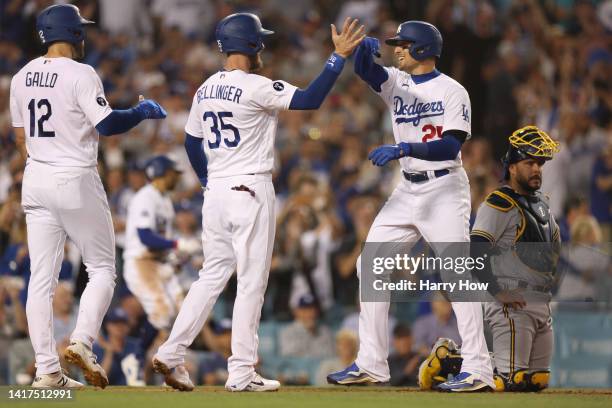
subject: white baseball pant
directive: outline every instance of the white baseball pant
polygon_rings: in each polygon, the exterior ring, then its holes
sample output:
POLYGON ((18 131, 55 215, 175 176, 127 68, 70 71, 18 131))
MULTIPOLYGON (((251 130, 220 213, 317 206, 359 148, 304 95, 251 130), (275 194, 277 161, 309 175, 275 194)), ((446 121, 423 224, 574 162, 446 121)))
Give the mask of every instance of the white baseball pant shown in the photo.
POLYGON ((226 386, 240 390, 246 387, 251 381, 258 358, 258 328, 271 262, 275 230, 274 200, 275 196, 271 175, 247 175, 210 179, 205 193, 203 209, 203 241, 204 263, 197 281, 193 283, 183 303, 168 339, 159 349, 157 357, 170 367, 183 364, 187 348, 200 332, 216 300, 235 270, 237 271, 237 293, 234 305, 232 324, 232 355, 228 361, 229 375, 226 386), (244 186, 250 191, 236 191, 231 188, 244 186))
MULTIPOLYGON (((395 189, 375 219, 366 238, 366 242, 393 242, 416 243, 422 235, 428 243, 469 242, 470 191, 468 178, 463 168, 452 169, 450 174, 421 183, 412 183, 403 179, 395 189)), ((387 360, 389 352, 388 323, 389 302, 361 302, 359 325, 360 348, 356 362, 359 367, 379 381, 388 382, 390 378, 389 368, 387 360)), ((472 373, 489 385, 493 385, 493 376, 491 363, 484 335, 483 313, 481 303, 469 302, 453 302, 452 306, 457 318, 459 333, 462 339, 462 353, 463 359, 462 370, 472 373)), ((361 255, 357 261, 357 273, 361 278, 361 255)))
POLYGON ((183 300, 183 290, 175 273, 173 265, 160 262, 152 258, 142 257, 126 259, 124 265, 123 275, 128 288, 141 303, 150 323, 158 330, 169 330, 183 300))
POLYGON ((26 309, 30 337, 35 353, 37 375, 47 374, 59 371, 60 365, 53 333, 52 303, 61 265, 66 237, 72 240, 80 252, 88 274, 89 280, 80 300, 77 325, 70 339, 80 341, 90 346, 97 336, 104 316, 110 304, 115 284, 115 246, 113 225, 105 191, 96 168, 56 167, 28 159, 23 178, 22 203, 26 217, 29 255, 31 260, 31 277, 29 282, 26 309))

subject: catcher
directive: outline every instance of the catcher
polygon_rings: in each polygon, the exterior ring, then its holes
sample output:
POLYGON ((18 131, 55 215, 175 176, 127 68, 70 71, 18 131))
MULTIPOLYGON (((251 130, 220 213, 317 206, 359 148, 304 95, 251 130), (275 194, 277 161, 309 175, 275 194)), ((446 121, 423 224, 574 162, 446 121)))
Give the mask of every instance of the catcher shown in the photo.
MULTIPOLYGON (((559 145, 543 131, 534 126, 527 126, 516 131, 509 137, 510 147, 503 159, 505 185, 490 193, 478 210, 471 236, 471 257, 487 256, 486 268, 476 274, 480 280, 489 282, 489 292, 497 301, 485 303, 485 318, 492 332, 496 391, 512 391, 517 392, 540 391, 548 386, 553 345, 552 317, 549 305, 559 250, 559 229, 549 209, 547 200, 538 193, 542 182, 542 166, 559 150, 559 145)), ((419 371, 419 386, 423 389, 431 389, 446 381, 449 374, 458 375, 461 362, 460 352, 455 343, 448 339, 439 339, 428 358, 422 364, 419 371)))

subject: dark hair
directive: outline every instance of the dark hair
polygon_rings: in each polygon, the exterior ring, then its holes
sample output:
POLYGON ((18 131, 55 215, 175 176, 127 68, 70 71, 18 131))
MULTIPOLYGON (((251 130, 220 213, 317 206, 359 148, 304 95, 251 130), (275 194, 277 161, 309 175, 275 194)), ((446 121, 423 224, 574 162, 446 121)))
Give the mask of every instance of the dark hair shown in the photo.
POLYGON ((408 337, 412 335, 410 327, 407 325, 402 323, 398 323, 395 327, 393 331, 393 336, 399 338, 404 337, 408 337))

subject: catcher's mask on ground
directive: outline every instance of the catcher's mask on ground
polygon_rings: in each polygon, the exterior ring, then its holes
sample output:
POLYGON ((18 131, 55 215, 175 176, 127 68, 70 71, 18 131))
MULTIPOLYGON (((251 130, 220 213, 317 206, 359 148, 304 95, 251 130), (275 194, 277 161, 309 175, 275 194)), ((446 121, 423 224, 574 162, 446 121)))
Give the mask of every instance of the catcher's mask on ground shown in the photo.
POLYGON ((509 138, 510 146, 502 161, 504 168, 504 179, 509 180, 509 166, 520 161, 530 159, 538 159, 546 161, 552 159, 553 155, 559 151, 559 143, 555 141, 545 132, 534 126, 526 126, 515 131, 509 138))

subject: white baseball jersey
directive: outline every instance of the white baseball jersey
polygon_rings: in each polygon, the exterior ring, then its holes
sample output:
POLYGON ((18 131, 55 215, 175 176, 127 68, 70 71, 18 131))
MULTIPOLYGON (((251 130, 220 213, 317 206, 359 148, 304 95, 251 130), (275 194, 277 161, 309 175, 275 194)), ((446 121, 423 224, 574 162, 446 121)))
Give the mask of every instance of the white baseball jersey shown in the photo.
POLYGON ((249 73, 239 70, 217 72, 206 80, 195 94, 185 131, 192 136, 205 139, 204 146, 208 163, 207 167, 209 179, 223 177, 251 174, 270 173, 273 168, 274 152, 273 148, 277 125, 277 111, 288 109, 296 87, 284 81, 274 81, 259 75, 249 73))
POLYGON ((70 167, 89 167, 97 165, 97 157, 99 136, 95 126, 112 112, 105 98, 101 81, 92 67, 64 57, 52 58, 39 57, 29 62, 12 78, 10 96, 10 107, 13 127, 23 127, 25 131, 27 153, 33 160, 55 166, 70 167))
POLYGON ((172 239, 173 235, 173 223, 175 214, 171 199, 168 196, 164 195, 151 184, 147 184, 135 194, 130 203, 127 216, 125 250, 123 255, 125 259, 130 259, 139 257, 145 254, 148 250, 146 246, 140 240, 137 230, 142 229, 149 228, 156 234, 167 239, 172 239))
MULTIPOLYGON (((471 111, 469 96, 464 87, 456 81, 442 73, 435 77, 420 83, 415 82, 409 74, 394 67, 384 67, 389 77, 382 85, 379 93, 389 108, 392 115, 394 137, 397 144, 401 142, 414 143, 428 142, 442 138, 443 131, 452 130, 466 131, 469 137, 471 131, 470 120, 471 111)), ((401 158, 400 163, 403 170, 407 172, 419 172, 460 167, 462 165, 460 152, 454 160, 440 161, 428 161, 410 157, 401 158)))

